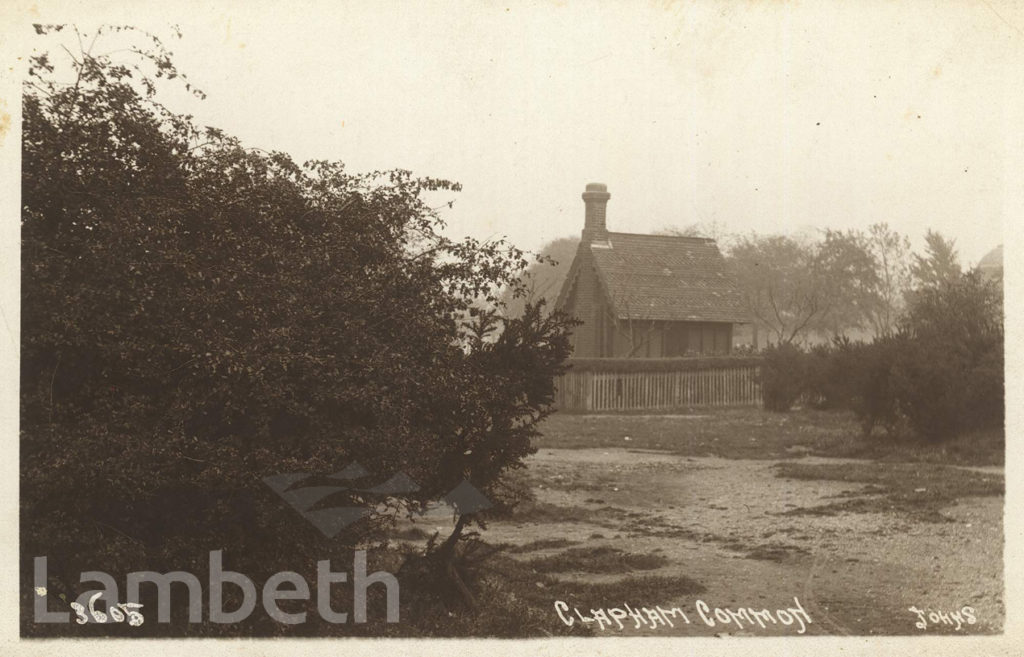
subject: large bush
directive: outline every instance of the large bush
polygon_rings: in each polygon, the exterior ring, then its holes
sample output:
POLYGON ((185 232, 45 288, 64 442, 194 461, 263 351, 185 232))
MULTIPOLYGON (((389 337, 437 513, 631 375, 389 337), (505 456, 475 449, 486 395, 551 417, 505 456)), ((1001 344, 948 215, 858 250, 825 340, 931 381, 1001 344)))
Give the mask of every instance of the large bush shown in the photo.
POLYGON ((849 402, 849 408, 854 411, 860 421, 865 434, 870 434, 876 425, 883 427, 890 436, 897 436, 902 433, 904 421, 894 387, 893 370, 897 356, 903 348, 904 340, 893 337, 879 337, 873 343, 857 346, 853 357, 849 359, 851 382, 849 388, 852 392, 849 402))
POLYGON ((790 345, 765 349, 763 371, 765 408, 784 412, 800 399, 819 409, 851 410, 858 416, 866 433, 881 425, 891 435, 901 435, 909 429, 922 438, 936 441, 950 438, 969 430, 1002 425, 1004 414, 1003 328, 1001 295, 998 285, 983 278, 976 270, 918 288, 911 296, 908 310, 895 336, 877 338, 872 344, 856 343, 840 338, 805 351, 790 345))
POLYGON ((819 409, 842 409, 851 407, 853 398, 857 395, 855 370, 863 348, 862 344, 852 342, 844 337, 837 337, 827 344, 813 346, 805 355, 804 380, 804 392, 809 405, 819 409))
POLYGON ((459 185, 398 170, 357 175, 335 162, 294 163, 287 155, 249 149, 218 130, 200 127, 155 102, 155 81, 181 78, 157 39, 127 49, 130 65, 81 51, 70 64, 70 85, 46 54, 34 57, 24 97, 22 198, 21 502, 23 573, 30 573, 32 555, 48 555, 56 591, 74 589, 79 571, 185 570, 202 573, 208 549, 226 549, 230 567, 256 574, 305 568, 343 548, 324 538, 262 485, 261 477, 286 472, 333 473, 354 460, 382 476, 404 471, 422 487, 360 526, 369 532, 401 510, 442 496, 465 478, 486 495, 532 451, 531 439, 554 398, 552 383, 569 351, 566 318, 532 308, 512 322, 485 311, 503 289, 517 286, 524 255, 506 244, 448 240, 427 200, 439 191, 456 192, 459 185))
POLYGON ((903 325, 900 344, 893 366, 893 393, 901 410, 918 434, 933 441, 954 437, 965 430, 1002 425, 1004 417, 1003 326, 1001 291, 995 283, 985 280, 977 269, 938 283, 916 290, 903 325))
POLYGON ((780 412, 789 411, 806 389, 807 365, 806 354, 799 348, 791 344, 786 343, 779 345, 771 345, 763 350, 759 379, 762 389, 764 408, 771 411, 780 412))
POLYGON ((836 337, 828 344, 815 346, 804 356, 805 362, 803 388, 805 398, 810 405, 818 409, 854 411, 865 432, 869 434, 877 426, 885 427, 890 434, 897 434, 901 425, 892 380, 892 369, 902 341, 895 338, 879 337, 873 343, 854 342, 844 337, 836 337))

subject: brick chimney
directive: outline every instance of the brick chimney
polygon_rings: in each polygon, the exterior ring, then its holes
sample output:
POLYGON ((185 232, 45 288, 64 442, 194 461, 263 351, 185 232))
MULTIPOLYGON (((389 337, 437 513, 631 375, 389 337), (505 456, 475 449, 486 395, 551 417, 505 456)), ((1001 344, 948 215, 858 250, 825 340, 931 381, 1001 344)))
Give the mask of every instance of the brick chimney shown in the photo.
POLYGON ((606 215, 606 208, 610 195, 607 191, 607 185, 600 183, 588 183, 582 196, 585 206, 585 224, 582 234, 583 242, 603 241, 607 240, 606 215))

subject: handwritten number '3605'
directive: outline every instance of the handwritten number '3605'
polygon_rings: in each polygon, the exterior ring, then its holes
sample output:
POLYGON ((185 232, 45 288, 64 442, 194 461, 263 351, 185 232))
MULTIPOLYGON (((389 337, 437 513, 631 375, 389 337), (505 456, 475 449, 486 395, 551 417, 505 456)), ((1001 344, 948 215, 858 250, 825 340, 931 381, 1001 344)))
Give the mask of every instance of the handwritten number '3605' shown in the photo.
MULTIPOLYGON (((110 622, 123 622, 127 619, 129 626, 139 626, 143 624, 144 618, 142 614, 135 610, 140 609, 143 605, 139 603, 118 603, 108 608, 110 622)), ((98 591, 89 599, 88 616, 84 608, 79 602, 72 602, 70 605, 77 615, 76 623, 84 624, 90 621, 90 615, 92 621, 98 623, 108 623, 108 615, 95 608, 95 602, 103 595, 103 591, 98 591)))

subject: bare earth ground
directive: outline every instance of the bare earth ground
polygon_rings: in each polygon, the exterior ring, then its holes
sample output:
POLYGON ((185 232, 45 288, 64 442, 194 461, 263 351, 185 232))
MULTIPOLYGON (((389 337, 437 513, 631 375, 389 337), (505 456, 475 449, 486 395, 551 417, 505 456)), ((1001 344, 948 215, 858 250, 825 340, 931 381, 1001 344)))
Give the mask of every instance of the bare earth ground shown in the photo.
MULTIPOLYGON (((955 625, 929 623, 925 630, 914 627, 919 617, 908 608, 949 612, 971 606, 978 623, 961 627, 959 633, 1000 633, 1003 625, 1002 529, 1003 497, 998 493, 952 499, 941 496, 944 476, 927 478, 930 487, 913 488, 908 496, 940 496, 941 521, 905 512, 908 504, 889 506, 878 485, 811 478, 788 478, 775 459, 727 459, 624 447, 542 448, 530 461, 526 472, 538 500, 531 510, 488 526, 487 541, 509 544, 508 555, 528 564, 543 558, 604 547, 630 554, 663 557, 650 569, 595 572, 583 560, 544 571, 558 579, 599 583, 646 575, 686 576, 706 588, 702 593, 663 591, 654 599, 600 599, 571 601, 585 616, 590 608, 678 606, 690 616, 690 624, 633 630, 631 623, 597 632, 601 634, 714 635, 793 635, 796 626, 741 627, 702 623, 693 606, 699 598, 713 607, 790 608, 796 596, 813 620, 806 634, 956 634, 955 625), (531 543, 561 539, 561 545, 531 549, 531 543)), ((787 462, 813 466, 839 464, 842 471, 875 461, 805 457, 787 462)), ((1000 465, 969 468, 970 476, 1003 485, 1000 465)), ((934 464, 916 463, 907 476, 933 474, 934 464)), ((560 623, 551 601, 552 626, 560 623)))

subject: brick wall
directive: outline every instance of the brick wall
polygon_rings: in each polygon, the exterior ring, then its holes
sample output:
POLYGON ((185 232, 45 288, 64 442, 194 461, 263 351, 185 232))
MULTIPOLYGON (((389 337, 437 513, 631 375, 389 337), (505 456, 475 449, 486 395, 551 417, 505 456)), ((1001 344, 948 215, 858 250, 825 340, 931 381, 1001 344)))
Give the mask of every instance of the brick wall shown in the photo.
POLYGON ((574 355, 578 357, 599 357, 604 355, 601 349, 602 334, 601 325, 605 311, 602 295, 588 244, 583 242, 577 253, 578 271, 574 293, 569 297, 565 310, 582 321, 582 325, 576 327, 573 338, 574 355))

